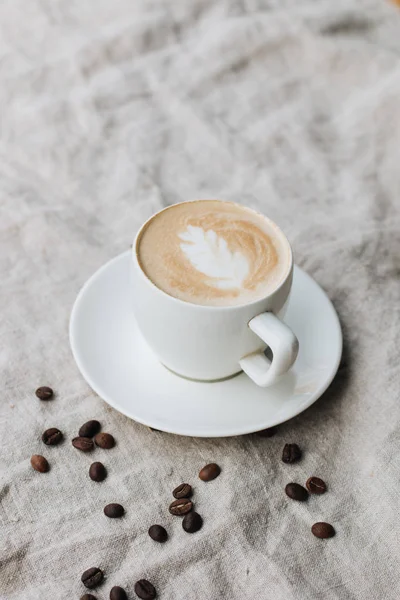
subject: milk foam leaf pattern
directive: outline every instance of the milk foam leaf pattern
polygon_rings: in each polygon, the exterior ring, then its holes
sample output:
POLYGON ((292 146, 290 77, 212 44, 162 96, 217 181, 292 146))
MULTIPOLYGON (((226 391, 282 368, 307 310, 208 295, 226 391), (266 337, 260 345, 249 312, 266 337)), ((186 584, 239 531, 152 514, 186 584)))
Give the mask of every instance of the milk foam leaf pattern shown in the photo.
POLYGON ((231 252, 226 241, 223 237, 219 236, 212 229, 205 231, 200 227, 189 225, 185 232, 178 234, 183 243, 179 244, 181 249, 194 268, 212 279, 207 284, 223 289, 240 288, 247 276, 249 271, 249 266, 245 257, 239 251, 231 252))

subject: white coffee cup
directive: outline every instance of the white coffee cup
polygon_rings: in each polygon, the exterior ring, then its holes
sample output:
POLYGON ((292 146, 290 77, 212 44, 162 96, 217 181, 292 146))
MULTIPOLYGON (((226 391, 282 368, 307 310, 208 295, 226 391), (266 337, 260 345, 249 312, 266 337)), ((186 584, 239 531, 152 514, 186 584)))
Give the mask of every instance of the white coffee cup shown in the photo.
POLYGON ((171 296, 160 289, 145 275, 138 259, 138 243, 148 220, 137 233, 132 249, 133 306, 138 325, 145 339, 157 357, 168 369, 181 376, 195 380, 212 381, 229 377, 243 370, 257 385, 264 387, 271 385, 291 368, 297 357, 299 344, 297 338, 288 326, 282 321, 291 287, 293 274, 293 259, 291 251, 286 275, 277 288, 263 298, 239 306, 209 306, 193 304, 171 296), (273 355, 272 362, 263 354, 268 346, 273 355))

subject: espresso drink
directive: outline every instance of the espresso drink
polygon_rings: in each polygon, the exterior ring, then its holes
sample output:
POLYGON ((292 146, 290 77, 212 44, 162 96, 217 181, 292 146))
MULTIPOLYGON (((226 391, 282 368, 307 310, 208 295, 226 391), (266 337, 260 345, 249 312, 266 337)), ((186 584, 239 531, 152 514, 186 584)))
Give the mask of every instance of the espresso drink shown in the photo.
POLYGON ((274 291, 287 274, 291 261, 291 252, 287 240, 277 226, 257 212, 233 203, 215 200, 200 200, 174 205, 156 215, 145 226, 139 237, 136 249, 140 266, 149 279, 159 288, 171 296, 193 304, 216 306, 232 306, 245 304, 259 299, 274 291))

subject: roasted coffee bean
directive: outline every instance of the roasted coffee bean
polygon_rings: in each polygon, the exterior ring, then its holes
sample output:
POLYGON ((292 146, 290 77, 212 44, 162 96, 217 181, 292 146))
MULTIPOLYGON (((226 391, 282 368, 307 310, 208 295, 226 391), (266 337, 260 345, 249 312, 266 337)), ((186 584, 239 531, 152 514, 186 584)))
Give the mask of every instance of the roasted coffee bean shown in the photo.
POLYGON ((284 447, 282 455, 282 461, 285 463, 291 464, 296 462, 300 460, 302 455, 302 454, 301 450, 297 444, 286 444, 284 447))
POLYGON ((168 538, 168 534, 165 528, 160 525, 155 524, 151 526, 148 531, 149 536, 155 541, 160 543, 164 543, 166 542, 168 538))
POLYGON ((110 434, 101 432, 97 434, 94 439, 96 445, 104 449, 110 449, 115 446, 115 441, 114 437, 110 434))
POLYGON ((154 600, 157 594, 156 590, 152 584, 148 580, 142 579, 135 583, 134 589, 136 594, 140 599, 145 600, 154 600))
POLYGON ((324 481, 318 477, 312 476, 307 480, 306 485, 307 488, 310 493, 319 495, 325 493, 327 489, 327 487, 324 481))
POLYGON ((190 498, 192 495, 192 487, 188 484, 186 483, 182 483, 173 490, 173 496, 177 499, 186 498, 190 498))
POLYGON ((91 594, 84 594, 81 598, 80 600, 97 600, 96 597, 91 594))
POLYGON ((269 438, 274 436, 277 432, 277 427, 272 427, 270 428, 269 428, 256 432, 256 435, 265 438, 269 438))
POLYGON ((56 445, 62 440, 63 436, 62 432, 59 429, 55 428, 51 428, 47 430, 42 434, 42 441, 47 445, 56 445))
POLYGON ((94 481, 99 482, 103 481, 106 478, 107 474, 106 468, 104 466, 101 462, 95 462, 91 464, 89 471, 89 477, 94 481))
POLYGON ((122 587, 118 586, 115 586, 111 589, 110 594, 110 600, 128 600, 128 597, 125 591, 122 587))
POLYGON ((95 436, 100 430, 101 426, 99 422, 96 420, 90 420, 81 426, 79 430, 79 436, 82 437, 86 437, 91 438, 95 436))
POLYGON ((178 499, 172 502, 169 507, 169 512, 176 516, 181 516, 186 514, 190 512, 193 508, 193 504, 191 500, 187 498, 181 498, 183 499, 178 499))
POLYGON ((46 386, 42 386, 37 389, 35 393, 37 397, 41 400, 49 400, 53 397, 54 393, 52 389, 51 388, 46 386))
POLYGON ((101 569, 93 567, 88 569, 82 574, 81 579, 82 582, 87 588, 92 589, 98 586, 103 580, 104 575, 101 569))
POLYGON ((122 505, 116 503, 113 503, 106 505, 104 509, 104 513, 107 517, 112 518, 118 518, 122 517, 124 513, 124 509, 122 505))
POLYGON ((94 445, 92 439, 85 437, 77 437, 72 439, 72 445, 76 448, 84 452, 88 452, 93 450, 94 449, 94 445))
POLYGON ((204 481, 207 482, 213 480, 218 477, 221 472, 221 470, 219 466, 215 463, 210 463, 203 467, 199 473, 199 478, 204 481))
POLYGON ((49 471, 49 464, 46 458, 40 455, 33 455, 30 460, 32 468, 40 473, 44 473, 48 471, 49 471))
POLYGON ((325 539, 333 537, 336 533, 334 528, 331 524, 324 522, 317 522, 312 526, 311 530, 314 536, 321 539, 325 539))
POLYGON ((202 518, 197 512, 192 512, 187 514, 184 518, 182 522, 182 526, 185 531, 189 533, 194 533, 201 529, 203 522, 202 518))
POLYGON ((286 491, 287 496, 294 500, 299 501, 306 501, 308 497, 308 493, 306 489, 302 486, 300 484, 294 483, 288 483, 285 488, 285 493, 286 491))

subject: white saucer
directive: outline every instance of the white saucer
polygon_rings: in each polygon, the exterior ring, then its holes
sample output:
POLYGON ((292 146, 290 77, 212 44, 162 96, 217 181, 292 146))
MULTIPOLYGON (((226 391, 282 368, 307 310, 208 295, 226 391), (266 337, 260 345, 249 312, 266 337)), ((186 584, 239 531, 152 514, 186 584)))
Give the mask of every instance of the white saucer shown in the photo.
POLYGON ((125 252, 104 265, 87 281, 75 301, 70 320, 70 341, 73 354, 81 373, 93 390, 111 406, 134 420, 157 429, 186 436, 215 437, 242 435, 279 424, 299 414, 317 400, 330 384, 338 368, 342 349, 342 336, 338 317, 329 299, 315 281, 299 268, 295 267, 293 287, 285 320, 298 337, 300 345, 299 355, 293 368, 280 382, 269 388, 258 388, 244 373, 227 380, 210 383, 197 382, 184 379, 172 373, 159 363, 139 332, 132 310, 129 270, 130 252, 125 252))

